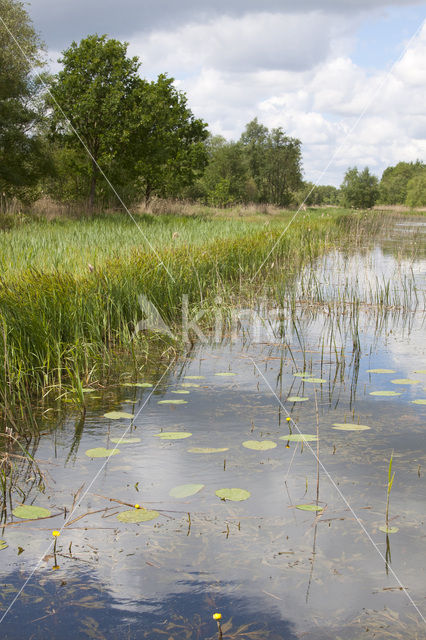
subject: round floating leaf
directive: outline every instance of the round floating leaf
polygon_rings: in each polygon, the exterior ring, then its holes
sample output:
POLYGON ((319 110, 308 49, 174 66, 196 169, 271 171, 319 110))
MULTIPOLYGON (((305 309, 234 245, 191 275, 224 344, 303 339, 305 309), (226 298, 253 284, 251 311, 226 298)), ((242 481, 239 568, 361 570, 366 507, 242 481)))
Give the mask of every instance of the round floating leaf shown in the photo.
POLYGON ((300 505, 295 505, 297 509, 304 511, 314 512, 318 512, 323 510, 323 507, 319 506, 320 505, 306 504, 298 504, 300 505))
POLYGON ((179 389, 177 390, 172 390, 172 393, 177 394, 189 394, 190 392, 184 389, 179 389))
POLYGON ((86 450, 85 453, 88 457, 94 458, 98 458, 109 457, 117 454, 121 452, 119 449, 107 449, 103 447, 97 447, 99 448, 94 448, 86 450))
POLYGON ((203 489, 205 485, 203 484, 185 484, 174 487, 170 490, 169 495, 176 498, 183 498, 188 497, 194 495, 203 489))
POLYGON ((358 431, 369 430, 370 428, 369 426, 352 423, 334 423, 333 428, 333 429, 347 431, 358 431))
POLYGON ((222 448, 202 447, 196 447, 188 449, 188 452, 194 453, 205 454, 211 453, 224 452, 229 450, 230 449, 226 447, 222 448))
POLYGON ((189 380, 204 379, 205 379, 205 376, 199 375, 185 375, 184 378, 189 380))
POLYGON ((128 382, 126 383, 122 383, 121 386, 128 387, 150 388, 151 388, 154 386, 150 383, 146 383, 148 382, 142 383, 132 383, 128 382))
POLYGON ((302 378, 306 377, 310 377, 311 375, 310 373, 306 372, 297 372, 293 374, 295 378, 296 377, 302 377, 302 378))
POLYGON ((82 388, 82 392, 85 393, 92 393, 96 391, 95 389, 89 388, 82 388))
POLYGON ((172 404, 176 405, 181 404, 186 404, 187 402, 186 400, 178 399, 169 399, 167 400, 162 400, 157 403, 160 404, 172 404))
POLYGON ((253 440, 243 441, 242 445, 246 448, 253 450, 262 451, 273 449, 277 447, 276 443, 270 440, 259 441, 253 440))
POLYGON ((419 374, 426 374, 426 369, 421 369, 414 371, 414 373, 419 374))
POLYGON ((399 529, 398 527, 388 527, 385 525, 379 527, 379 530, 383 532, 388 534, 395 533, 400 530, 399 529))
POLYGON ((221 377, 234 376, 238 374, 231 372, 230 372, 221 372, 213 374, 216 376, 223 376, 221 377))
POLYGON ((286 436, 282 436, 278 439, 282 440, 294 442, 312 441, 316 441, 317 439, 317 435, 313 434, 301 434, 297 433, 295 434, 290 434, 286 436))
POLYGON ((373 391, 375 392, 370 392, 370 395, 375 396, 382 396, 387 397, 394 396, 398 396, 402 394, 401 392, 389 391, 373 391))
POLYGON ((237 488, 224 488, 216 491, 215 494, 220 498, 224 500, 237 501, 243 501, 249 498, 251 494, 249 491, 243 489, 237 488))
POLYGON ((410 379, 395 379, 390 382, 394 384, 406 385, 415 384, 419 384, 420 382, 421 381, 410 379))
POLYGON ((113 437, 110 439, 112 443, 126 444, 137 443, 141 441, 141 438, 137 437, 131 437, 125 438, 113 437))
POLYGON ((22 505, 15 508, 12 512, 14 516, 19 518, 26 519, 36 519, 49 517, 51 515, 51 511, 48 509, 31 505, 22 505))
POLYGON ((121 419, 131 419, 135 416, 134 415, 129 413, 118 411, 112 411, 105 414, 104 415, 106 418, 114 420, 121 419))
POLYGON ((192 436, 192 433, 188 432, 160 432, 162 433, 154 434, 154 437, 157 437, 164 440, 177 440, 186 438, 192 436))
POLYGON ((310 377, 304 377, 303 380, 303 382, 307 382, 321 384, 327 382, 327 380, 322 378, 310 377))
POLYGON ((307 397, 291 396, 287 398, 288 403, 289 402, 303 402, 309 400, 309 398, 307 397))
POLYGON ((417 399, 413 401, 412 402, 412 403, 422 405, 426 405, 426 399, 417 399))
POLYGON ((154 510, 147 510, 138 508, 140 509, 133 509, 124 511, 120 513, 116 516, 119 521, 126 523, 138 523, 153 520, 159 517, 159 512, 154 510))
POLYGON ((8 545, 5 540, 0 540, 0 550, 3 550, 8 547, 8 545))
POLYGON ((189 388, 199 388, 200 386, 200 384, 194 383, 180 383, 182 387, 189 388))
POLYGON ((396 373, 396 371, 392 369, 377 368, 375 369, 371 369, 367 370, 367 372, 372 373, 396 373))

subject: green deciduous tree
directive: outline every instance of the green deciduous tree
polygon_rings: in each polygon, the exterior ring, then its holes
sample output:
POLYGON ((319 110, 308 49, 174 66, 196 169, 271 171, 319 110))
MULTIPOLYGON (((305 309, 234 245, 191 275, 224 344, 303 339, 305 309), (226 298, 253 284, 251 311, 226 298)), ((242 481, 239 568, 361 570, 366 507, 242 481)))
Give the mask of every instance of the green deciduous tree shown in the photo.
POLYGON ((48 168, 48 155, 42 138, 39 134, 38 128, 41 123, 42 115, 38 108, 38 98, 40 91, 40 83, 34 76, 34 69, 42 66, 43 45, 33 26, 23 3, 15 0, 0 0, 0 14, 4 23, 0 21, 0 188, 4 193, 25 198, 48 168))
POLYGON ((407 184, 407 194, 405 204, 413 208, 418 207, 426 207, 426 167, 424 167, 423 170, 418 172, 415 176, 411 178, 407 184))
POLYGON ((206 202, 213 206, 225 207, 237 203, 247 202, 250 198, 250 189, 251 185, 247 158, 241 144, 233 142, 227 142, 222 136, 215 136, 209 138, 206 144, 206 148, 208 156, 208 165, 200 182, 203 195, 206 202))
POLYGON ((407 188, 409 181, 424 170, 426 165, 419 160, 415 162, 400 162, 396 165, 392 167, 388 167, 383 173, 379 186, 380 192, 380 202, 384 204, 405 204, 407 196, 407 188))
POLYGON ((378 180, 376 176, 372 175, 367 166, 361 172, 355 167, 347 169, 341 188, 342 202, 345 206, 357 208, 369 208, 373 207, 378 197, 379 192, 378 187, 378 180))

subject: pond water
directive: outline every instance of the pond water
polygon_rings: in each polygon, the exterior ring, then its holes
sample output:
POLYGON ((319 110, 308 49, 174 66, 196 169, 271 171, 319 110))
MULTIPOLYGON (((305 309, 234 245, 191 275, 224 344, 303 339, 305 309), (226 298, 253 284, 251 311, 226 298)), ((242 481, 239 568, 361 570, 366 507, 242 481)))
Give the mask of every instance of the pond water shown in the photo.
POLYGON ((300 276, 296 305, 267 311, 261 304, 255 314, 240 313, 239 331, 218 342, 199 344, 167 370, 162 366, 134 382, 151 383, 153 388, 119 384, 88 394, 86 417, 70 409, 53 422, 48 413, 32 450, 44 472, 44 492, 33 474, 24 476, 13 502, 47 507, 55 517, 25 522, 10 514, 0 536, 8 546, 1 551, 1 638, 94 638, 203 639, 220 637, 212 614, 220 611, 223 639, 422 638, 426 636, 426 526, 426 366, 424 333, 426 265, 424 226, 416 223, 390 229, 387 239, 345 256, 337 252, 316 262, 300 276), (159 513, 154 520, 134 524, 116 518, 136 504, 159 513), (399 531, 384 533, 389 461, 393 452, 394 481, 390 495, 388 526, 399 531), (222 500, 215 491, 228 488, 245 489, 245 501, 222 500), (117 446, 120 452, 108 458, 90 458, 85 452, 92 448, 117 446), (195 494, 176 498, 172 489, 190 483, 195 494), (319 434, 319 441, 297 442, 289 434, 319 434), (272 442, 266 450, 247 449, 247 441, 272 442), (104 417, 110 411, 133 413, 134 419, 104 417), (166 431, 192 435, 179 439, 157 437, 166 431), (53 555, 53 529, 61 530, 53 555), (318 506, 317 512, 301 510, 300 505, 318 506), (347 430, 348 425, 366 425, 369 429, 347 430), (112 443, 123 436, 137 441, 112 443))

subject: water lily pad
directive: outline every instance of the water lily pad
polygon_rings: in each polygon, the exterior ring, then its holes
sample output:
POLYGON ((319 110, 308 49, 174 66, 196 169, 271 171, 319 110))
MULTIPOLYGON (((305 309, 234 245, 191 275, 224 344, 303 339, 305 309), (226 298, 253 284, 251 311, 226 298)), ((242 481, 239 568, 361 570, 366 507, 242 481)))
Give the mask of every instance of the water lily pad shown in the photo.
POLYGON ((291 396, 287 398, 288 403, 289 402, 303 402, 309 400, 309 398, 307 397, 291 396))
POLYGON ((200 384, 194 383, 180 383, 182 387, 189 388, 199 388, 200 386, 200 384))
POLYGON ((426 369, 418 369, 420 370, 415 370, 414 373, 419 374, 426 374, 426 369))
POLYGON ((327 381, 326 379, 314 377, 304 377, 303 380, 303 382, 317 383, 318 384, 326 383, 327 381))
POLYGON ((172 404, 176 405, 181 404, 186 404, 187 402, 186 400, 180 399, 168 399, 166 400, 162 400, 157 403, 160 404, 172 404))
POLYGON ((253 450, 264 451, 276 448, 278 444, 270 440, 257 441, 253 440, 243 441, 242 445, 246 448, 253 450))
POLYGON ((106 418, 114 420, 121 419, 131 419, 135 416, 134 415, 129 413, 118 411, 112 411, 105 414, 104 415, 106 418))
POLYGON ((388 534, 395 533, 400 530, 399 529, 398 527, 388 527, 385 525, 381 526, 379 526, 379 530, 383 532, 388 534))
POLYGON ((51 515, 51 511, 48 509, 31 505, 22 505, 15 507, 12 512, 14 516, 19 518, 26 519, 36 519, 49 517, 51 515))
POLYGON ((153 388, 153 384, 147 382, 141 383, 135 383, 127 382, 125 383, 121 383, 121 385, 119 386, 130 387, 149 388, 153 388))
POLYGON ((175 394, 189 394, 190 392, 184 389, 179 389, 177 390, 172 390, 171 392, 175 394))
POLYGON ((369 430, 370 428, 369 426, 365 425, 358 424, 352 423, 334 423, 333 428, 333 429, 347 431, 358 431, 369 430))
POLYGON ((413 400, 412 403, 422 405, 426 405, 426 399, 415 399, 417 400, 413 400))
POLYGON ((307 372, 297 372, 293 374, 295 378, 296 377, 311 377, 311 373, 307 372))
POLYGON ((177 440, 186 438, 192 436, 192 433, 188 432, 160 432, 162 433, 154 434, 154 437, 157 437, 164 440, 177 440))
POLYGON ((297 433, 295 434, 290 434, 286 436, 282 436, 278 439, 282 440, 294 442, 312 441, 316 441, 317 439, 317 435, 313 434, 301 434, 297 433))
POLYGON ((391 380, 391 383, 395 384, 406 385, 415 384, 419 384, 420 382, 421 381, 410 379, 405 379, 397 379, 391 380))
POLYGON ((224 488, 216 491, 215 494, 220 498, 224 500, 237 501, 243 501, 249 498, 251 494, 249 491, 243 489, 237 488, 224 488))
POLYGON ((125 438, 113 437, 110 439, 112 443, 127 444, 137 443, 141 441, 141 438, 137 437, 131 437, 125 438))
POLYGON ((0 540, 0 550, 3 550, 8 547, 8 545, 5 540, 0 540))
POLYGON ((230 449, 227 447, 220 448, 206 447, 196 447, 188 449, 188 452, 195 453, 204 454, 222 452, 228 451, 230 449))
POLYGON ((221 377, 234 376, 238 374, 231 372, 230 372, 220 372, 213 374, 216 376, 223 376, 221 377))
POLYGON ((89 457, 94 458, 98 458, 109 457, 117 454, 120 453, 120 450, 115 448, 116 449, 107 449, 103 447, 99 447, 97 448, 92 448, 85 451, 85 454, 89 457))
POLYGON ((91 388, 82 388, 82 392, 85 393, 92 393, 96 391, 95 389, 91 388))
POLYGON ((153 520, 159 517, 159 512, 154 510, 147 510, 138 508, 140 509, 134 509, 128 510, 121 512, 116 516, 119 521, 126 523, 138 523, 153 520))
POLYGON ((398 396, 402 394, 401 392, 389 391, 385 390, 387 391, 378 391, 370 392, 370 395, 375 396, 380 396, 387 397, 394 396, 398 396))
POLYGON ((201 375, 185 375, 184 378, 189 380, 204 379, 205 379, 205 376, 201 375))
POLYGON ((323 510, 323 507, 319 506, 320 505, 306 504, 298 504, 300 505, 295 505, 297 509, 304 511, 314 512, 318 512, 323 510))
POLYGON ((185 484, 174 487, 170 490, 169 495, 176 498, 183 498, 188 497, 194 495, 203 489, 205 485, 203 484, 185 484))
POLYGON ((374 368, 376 369, 371 369, 367 370, 367 372, 372 373, 396 373, 396 371, 392 369, 378 368, 374 368))

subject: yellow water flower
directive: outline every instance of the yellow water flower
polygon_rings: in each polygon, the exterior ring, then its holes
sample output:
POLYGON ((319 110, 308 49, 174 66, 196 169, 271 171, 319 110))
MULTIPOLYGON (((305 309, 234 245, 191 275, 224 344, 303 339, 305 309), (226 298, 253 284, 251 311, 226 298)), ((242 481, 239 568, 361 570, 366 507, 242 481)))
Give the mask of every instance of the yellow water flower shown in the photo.
POLYGON ((214 613, 213 615, 213 619, 216 620, 220 620, 222 618, 222 614, 220 613, 214 613))
POLYGON ((58 565, 54 565, 52 568, 52 570, 56 570, 60 569, 60 566, 58 565))
POLYGON ((292 418, 288 417, 287 416, 286 421, 290 422, 288 421, 291 421, 291 419, 292 418))
POLYGON ((141 508, 139 504, 135 504, 134 507, 136 509, 140 509, 141 508))
POLYGON ((53 530, 52 533, 53 537, 57 537, 60 536, 60 531, 56 530, 53 530))

